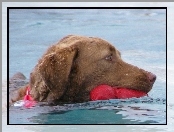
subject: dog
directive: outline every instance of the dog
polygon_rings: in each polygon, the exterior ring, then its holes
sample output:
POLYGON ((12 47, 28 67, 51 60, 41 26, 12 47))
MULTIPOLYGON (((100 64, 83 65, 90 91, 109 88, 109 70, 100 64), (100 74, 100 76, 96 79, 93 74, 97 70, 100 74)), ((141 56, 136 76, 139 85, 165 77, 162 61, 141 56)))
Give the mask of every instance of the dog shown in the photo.
POLYGON ((72 103, 90 101, 90 91, 95 87, 99 85, 104 84, 111 86, 119 86, 141 91, 147 93, 151 90, 154 83, 156 79, 156 75, 150 72, 144 70, 132 65, 125 62, 121 59, 121 53, 113 46, 108 42, 100 38, 95 37, 91 37, 72 35, 68 35, 62 39, 57 43, 49 47, 47 51, 45 52, 36 65, 30 75, 29 83, 28 84, 13 91, 9 98, 9 102, 12 103, 22 99, 25 96, 27 87, 31 88, 30 94, 34 100, 41 102, 45 102, 57 104, 62 103, 72 103))

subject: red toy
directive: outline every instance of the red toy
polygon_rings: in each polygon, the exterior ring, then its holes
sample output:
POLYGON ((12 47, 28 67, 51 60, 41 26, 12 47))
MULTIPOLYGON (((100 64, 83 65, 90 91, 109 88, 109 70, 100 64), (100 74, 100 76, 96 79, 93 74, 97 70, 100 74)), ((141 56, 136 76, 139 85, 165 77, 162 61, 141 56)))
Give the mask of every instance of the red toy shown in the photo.
POLYGON ((106 85, 100 85, 96 87, 90 92, 90 98, 92 101, 99 100, 117 99, 124 99, 129 98, 136 97, 138 98, 143 96, 147 96, 147 94, 141 91, 135 90, 119 87, 113 87, 106 85))
MULTIPOLYGON (((124 99, 129 98, 136 97, 138 98, 143 96, 147 96, 147 94, 141 91, 134 90, 126 88, 120 87, 112 87, 108 85, 100 85, 96 87, 90 92, 90 100, 94 101, 97 100, 101 100, 118 99, 124 99)), ((26 95, 24 97, 24 107, 29 108, 33 106, 35 106, 36 102, 31 96, 30 93, 30 87, 27 87, 26 95)))
POLYGON ((27 87, 26 95, 24 97, 24 106, 27 108, 29 108, 35 105, 36 103, 32 97, 31 98, 30 91, 30 87, 27 87))

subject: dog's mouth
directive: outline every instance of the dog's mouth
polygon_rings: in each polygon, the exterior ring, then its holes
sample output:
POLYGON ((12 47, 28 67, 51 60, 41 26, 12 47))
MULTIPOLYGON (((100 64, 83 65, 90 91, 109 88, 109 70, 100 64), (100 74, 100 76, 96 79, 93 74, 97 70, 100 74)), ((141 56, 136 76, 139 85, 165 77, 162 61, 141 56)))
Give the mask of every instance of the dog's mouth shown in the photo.
POLYGON ((97 100, 101 100, 116 99, 126 99, 136 97, 134 98, 138 98, 149 95, 146 92, 132 89, 123 87, 112 87, 108 85, 100 85, 98 86, 93 89, 92 90, 90 93, 90 100, 94 101, 97 100))

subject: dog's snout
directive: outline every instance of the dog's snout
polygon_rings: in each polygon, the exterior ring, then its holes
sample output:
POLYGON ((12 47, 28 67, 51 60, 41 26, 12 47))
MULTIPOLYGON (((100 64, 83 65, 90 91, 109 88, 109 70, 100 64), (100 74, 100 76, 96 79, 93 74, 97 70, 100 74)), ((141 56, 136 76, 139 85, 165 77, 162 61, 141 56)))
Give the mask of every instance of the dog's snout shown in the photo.
POLYGON ((156 75, 150 72, 149 71, 147 75, 150 82, 152 85, 154 83, 156 79, 156 75))

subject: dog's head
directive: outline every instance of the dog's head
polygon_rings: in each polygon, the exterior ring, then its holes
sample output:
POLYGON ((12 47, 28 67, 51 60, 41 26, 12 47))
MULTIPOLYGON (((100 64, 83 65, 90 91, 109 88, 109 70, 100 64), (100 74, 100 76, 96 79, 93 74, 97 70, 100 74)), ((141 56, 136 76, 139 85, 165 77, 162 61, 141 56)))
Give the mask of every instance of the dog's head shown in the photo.
POLYGON ((66 37, 61 40, 56 44, 50 47, 45 54, 41 58, 31 74, 30 79, 31 94, 36 100, 43 101, 43 100, 48 101, 59 100, 67 102, 81 102, 89 100, 89 93, 94 87, 98 85, 105 84, 112 86, 116 86, 125 87, 132 89, 139 90, 148 93, 151 89, 156 78, 157 77, 153 74, 137 67, 124 62, 121 58, 120 52, 109 43, 102 39, 98 38, 78 36, 71 35, 66 37))

